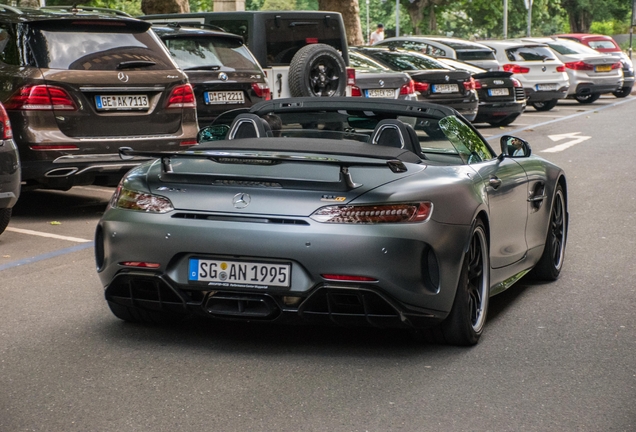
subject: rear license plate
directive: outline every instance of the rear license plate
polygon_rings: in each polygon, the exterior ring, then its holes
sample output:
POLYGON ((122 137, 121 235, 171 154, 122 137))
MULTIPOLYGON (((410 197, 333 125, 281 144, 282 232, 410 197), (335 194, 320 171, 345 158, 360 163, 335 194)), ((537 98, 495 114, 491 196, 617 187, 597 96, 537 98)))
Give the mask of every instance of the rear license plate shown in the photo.
POLYGON ((149 110, 149 103, 147 95, 95 95, 96 108, 101 111, 112 110, 149 110))
POLYGON ((289 287, 291 278, 291 264, 286 263, 280 264, 257 262, 214 260, 190 258, 189 263, 189 281, 202 282, 207 282, 212 286, 243 287, 253 287, 264 288, 268 286, 283 287, 289 287))
POLYGON ((607 72, 611 71, 611 65, 600 65, 595 67, 595 71, 598 72, 607 72))
POLYGON ((497 88, 493 89, 489 89, 488 92, 489 96, 505 96, 509 95, 509 89, 507 88, 497 88))
POLYGON ((558 85, 556 84, 537 84, 536 86, 536 90, 539 91, 555 91, 558 89, 558 85))
POLYGON ((433 93, 449 93, 458 92, 459 90, 458 85, 456 84, 436 84, 432 86, 433 93))
POLYGON ((394 89, 368 89, 366 92, 366 96, 369 98, 394 98, 395 96, 396 90, 394 89))
POLYGON ((217 92, 205 92, 204 94, 205 104, 245 104, 244 93, 241 91, 219 91, 217 92))

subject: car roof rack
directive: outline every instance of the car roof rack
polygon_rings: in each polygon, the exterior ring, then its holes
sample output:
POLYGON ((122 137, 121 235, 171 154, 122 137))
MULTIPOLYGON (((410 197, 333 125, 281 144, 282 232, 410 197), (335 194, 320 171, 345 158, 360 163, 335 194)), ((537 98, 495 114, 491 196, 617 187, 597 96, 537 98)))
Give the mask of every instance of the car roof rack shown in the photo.
POLYGON ((80 13, 83 12, 100 13, 113 15, 118 16, 127 17, 131 17, 133 16, 125 12, 119 10, 106 8, 89 6, 85 5, 79 5, 75 4, 70 6, 46 6, 39 9, 43 11, 60 12, 80 13))

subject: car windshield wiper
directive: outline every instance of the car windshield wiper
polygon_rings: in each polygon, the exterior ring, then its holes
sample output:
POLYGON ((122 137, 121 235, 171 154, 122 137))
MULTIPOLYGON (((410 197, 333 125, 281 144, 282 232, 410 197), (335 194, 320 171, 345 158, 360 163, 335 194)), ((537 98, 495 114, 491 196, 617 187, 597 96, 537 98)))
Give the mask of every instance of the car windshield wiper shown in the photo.
POLYGON ((122 62, 118 64, 117 69, 124 69, 142 67, 147 67, 156 65, 156 62, 150 61, 144 61, 137 60, 133 61, 128 61, 122 62))
POLYGON ((195 66, 182 69, 185 71, 190 70, 211 70, 215 71, 220 69, 222 67, 219 65, 202 65, 200 66, 195 66))

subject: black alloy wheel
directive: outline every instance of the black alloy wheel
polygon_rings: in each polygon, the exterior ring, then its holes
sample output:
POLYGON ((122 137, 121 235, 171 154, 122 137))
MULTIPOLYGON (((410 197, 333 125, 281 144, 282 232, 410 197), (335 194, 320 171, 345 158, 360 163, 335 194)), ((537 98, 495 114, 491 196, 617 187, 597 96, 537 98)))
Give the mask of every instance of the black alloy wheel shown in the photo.
POLYGON ((323 97, 346 96, 346 66, 340 53, 331 46, 324 44, 312 44, 301 48, 291 60, 288 79, 290 92, 293 97, 323 97))
POLYGON ((543 253, 537 264, 531 272, 529 276, 539 280, 553 281, 558 278, 563 266, 567 236, 567 210, 565 196, 562 185, 558 185, 555 194, 550 216, 546 241, 543 253))
POLYGON ((440 328, 445 342, 453 345, 466 346, 475 345, 479 340, 482 334, 486 319, 489 300, 490 280, 490 266, 487 237, 484 223, 478 220, 475 224, 468 249, 464 257, 462 268, 455 298, 450 314, 441 324, 440 328))

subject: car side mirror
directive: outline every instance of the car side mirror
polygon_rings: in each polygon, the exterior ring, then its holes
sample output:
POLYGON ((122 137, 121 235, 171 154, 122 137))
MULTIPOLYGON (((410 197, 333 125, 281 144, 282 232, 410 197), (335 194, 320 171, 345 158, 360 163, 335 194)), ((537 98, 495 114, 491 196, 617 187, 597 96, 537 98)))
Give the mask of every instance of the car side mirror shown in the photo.
POLYGON ((218 124, 205 127, 199 130, 197 137, 197 141, 199 144, 216 141, 223 140, 225 139, 230 129, 230 126, 225 124, 218 124))
POLYGON ((531 155, 531 148, 528 142, 520 138, 513 136, 507 135, 503 135, 500 140, 501 150, 500 159, 507 157, 519 158, 520 157, 527 157, 531 155))

